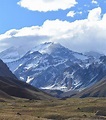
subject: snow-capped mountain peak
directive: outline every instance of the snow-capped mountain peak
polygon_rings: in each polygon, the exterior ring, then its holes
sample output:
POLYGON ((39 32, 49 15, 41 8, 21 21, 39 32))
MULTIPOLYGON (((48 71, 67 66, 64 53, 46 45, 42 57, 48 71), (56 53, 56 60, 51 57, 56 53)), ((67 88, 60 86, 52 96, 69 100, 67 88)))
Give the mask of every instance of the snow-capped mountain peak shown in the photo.
POLYGON ((72 59, 70 60, 74 59, 73 60, 77 59, 82 60, 88 59, 88 56, 84 55, 81 53, 76 52, 72 51, 67 48, 66 48, 60 44, 59 43, 47 42, 45 43, 43 43, 37 46, 31 50, 30 49, 30 54, 31 54, 36 51, 37 51, 42 54, 48 54, 55 58, 60 59, 62 58, 67 59, 72 59))
MULTIPOLYGON (((102 57, 99 61, 99 59, 95 61, 95 59, 93 59, 93 57, 88 56, 81 53, 76 52, 72 51, 57 43, 47 42, 37 46, 18 59, 15 60, 15 61, 7 63, 8 66, 17 77, 18 78, 21 80, 26 82, 34 86, 39 88, 46 89, 48 88, 53 90, 55 89, 65 91, 73 90, 78 89, 76 90, 81 90, 93 84, 106 74, 106 62, 105 57, 102 57)), ((12 53, 16 52, 16 49, 13 49, 9 52, 12 53)), ((7 55, 9 55, 8 50, 7 51, 7 55)), ((14 55, 13 53, 12 56, 14 55)))
MULTIPOLYGON (((77 73, 80 77, 80 74, 76 72, 81 71, 83 74, 83 70, 86 66, 85 64, 89 62, 88 58, 87 56, 80 53, 75 52, 70 50, 59 44, 57 43, 47 42, 37 46, 31 50, 27 52, 24 56, 17 60, 13 62, 11 62, 7 64, 8 66, 12 71, 19 79, 28 83, 39 88, 48 88, 61 90, 66 91, 71 89, 75 89, 80 86, 81 86, 82 82, 81 79, 82 79, 81 77, 77 78, 77 73), (85 62, 83 62, 84 60, 85 62), (71 66, 71 70, 70 68, 71 66), (70 69, 67 69, 68 68, 70 69), (50 87, 51 86, 53 87, 50 87)), ((89 65, 87 64, 88 68, 90 64, 90 62, 89 64, 89 65)))
POLYGON ((31 53, 35 51, 39 51, 40 53, 45 54, 45 53, 50 54, 54 51, 55 51, 55 49, 62 47, 64 46, 62 46, 58 43, 50 42, 46 42, 44 43, 43 43, 35 47, 35 48, 31 50, 31 53))

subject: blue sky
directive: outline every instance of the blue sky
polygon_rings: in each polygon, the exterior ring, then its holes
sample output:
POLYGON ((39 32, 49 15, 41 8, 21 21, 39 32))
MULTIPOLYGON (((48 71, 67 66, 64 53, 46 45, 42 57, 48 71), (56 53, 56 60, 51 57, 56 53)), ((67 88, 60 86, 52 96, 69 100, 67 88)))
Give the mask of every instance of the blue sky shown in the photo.
POLYGON ((106 2, 102 0, 97 0, 98 4, 92 4, 92 0, 77 0, 78 4, 77 4, 73 7, 65 10, 53 11, 43 12, 35 11, 31 11, 25 8, 20 7, 20 6, 16 3, 20 1, 18 0, 10 0, 12 1, 6 0, 0 0, 1 1, 0 12, 0 33, 3 33, 7 31, 7 30, 14 29, 19 29, 23 27, 30 26, 38 25, 42 25, 45 20, 50 19, 48 20, 53 20, 57 19, 70 21, 70 22, 72 21, 86 18, 88 13, 88 10, 90 10, 98 6, 98 5, 102 8, 102 12, 106 12, 105 5, 106 7, 106 2), (78 13, 73 17, 68 17, 66 16, 69 11, 82 12, 82 14, 78 14, 78 13))
MULTIPOLYGON (((31 39, 27 41, 38 44, 38 41, 42 41, 41 38, 44 40, 45 37, 48 41, 53 41, 59 42, 65 46, 76 51, 85 51, 83 50, 87 47, 83 47, 83 49, 80 48, 88 43, 90 47, 86 49, 86 51, 93 50, 92 42, 87 40, 90 39, 97 39, 97 35, 96 37, 90 35, 91 33, 89 32, 89 37, 92 36, 89 39, 88 36, 80 36, 83 34, 80 32, 89 29, 89 30, 93 27, 95 31, 95 23, 99 24, 98 23, 99 20, 100 24, 97 29, 96 28, 96 32, 101 31, 100 26, 103 27, 104 23, 102 19, 105 18, 106 10, 105 8, 106 4, 106 0, 55 0, 51 2, 51 0, 9 0, 0 0, 1 5, 0 8, 0 38, 1 50, 5 49, 11 46, 15 46, 14 41, 15 41, 13 37, 15 36, 15 38, 19 39, 19 42, 25 39, 27 38, 25 37, 31 36, 31 39), (64 31, 61 31, 61 33, 56 34, 52 34, 48 32, 51 31, 49 30, 57 32, 60 28, 61 29, 62 24, 64 27, 64 31), (31 34, 23 33, 23 31, 24 27, 26 31, 28 31, 32 32, 31 34), (79 28, 79 32, 75 31, 77 24, 79 25, 80 24, 79 28), (65 32, 68 31, 71 31, 72 35, 68 35, 70 34, 68 33, 65 32), (72 25, 72 29, 68 28, 68 23, 71 28, 72 25), (39 35, 40 38, 37 40, 35 40, 36 37, 37 39, 39 35), (93 23, 90 21, 94 21, 95 19, 97 20, 93 23), (60 37, 62 33, 63 35, 64 33, 63 37, 60 37), (85 27, 86 24, 90 26, 91 27, 86 26, 85 27), (54 24, 54 26, 51 25, 54 24), (37 30, 40 29, 40 31, 37 30), (85 21, 88 20, 87 22, 85 21), (47 32, 48 34, 45 33, 47 32), (84 42, 87 41, 86 43, 84 42)), ((104 40, 105 38, 104 34, 100 36, 99 35, 100 41, 98 40, 94 43, 98 42, 97 44, 99 48, 98 47, 97 51, 104 52, 105 51, 105 47, 101 50, 102 43, 104 44, 103 41, 105 42, 106 40, 104 40)), ((105 28, 102 28, 102 30, 105 30, 105 28)))

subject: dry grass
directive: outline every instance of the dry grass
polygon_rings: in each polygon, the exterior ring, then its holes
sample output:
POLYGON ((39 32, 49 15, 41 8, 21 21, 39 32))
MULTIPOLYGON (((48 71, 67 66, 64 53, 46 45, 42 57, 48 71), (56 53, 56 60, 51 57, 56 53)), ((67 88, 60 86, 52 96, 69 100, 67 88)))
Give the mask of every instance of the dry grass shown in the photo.
POLYGON ((83 99, 71 98, 73 99, 61 100, 50 100, 46 101, 32 100, 21 99, 1 101, 0 104, 0 120, 45 120, 49 119, 54 120, 102 120, 106 119, 106 116, 99 115, 99 116, 94 114, 99 110, 102 111, 106 111, 106 99, 104 98, 89 98, 83 99))

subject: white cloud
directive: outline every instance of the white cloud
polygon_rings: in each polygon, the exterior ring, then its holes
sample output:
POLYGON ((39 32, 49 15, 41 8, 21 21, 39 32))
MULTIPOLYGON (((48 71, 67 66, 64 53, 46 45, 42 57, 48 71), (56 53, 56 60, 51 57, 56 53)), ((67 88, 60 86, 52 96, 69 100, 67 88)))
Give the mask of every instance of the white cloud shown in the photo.
POLYGON ((4 34, 0 35, 0 50, 6 49, 7 47, 14 46, 22 46, 27 49, 29 49, 33 47, 42 42, 48 41, 57 42, 58 42, 72 50, 83 52, 86 51, 96 51, 106 53, 106 29, 105 24, 106 18, 106 14, 103 15, 103 17, 101 17, 101 10, 100 8, 96 8, 92 10, 91 10, 88 15, 88 18, 83 20, 77 20, 73 22, 63 21, 56 19, 58 20, 46 20, 42 26, 35 26, 23 28, 19 30, 15 30, 15 29, 9 31, 4 34), (94 20, 94 15, 95 17, 95 19, 94 20))
POLYGON ((74 6, 77 4, 76 0, 21 0, 18 2, 18 6, 19 4, 20 6, 28 9, 34 11, 46 12, 49 11, 56 11, 60 9, 65 10, 74 6))
POLYGON ((71 11, 67 13, 67 17, 74 17, 76 13, 73 11, 71 11))
POLYGON ((99 3, 95 0, 92 0, 93 5, 94 4, 98 4, 99 3))
POLYGON ((97 8, 96 8, 92 10, 90 10, 88 17, 89 20, 96 21, 101 19, 101 8, 99 7, 97 8))

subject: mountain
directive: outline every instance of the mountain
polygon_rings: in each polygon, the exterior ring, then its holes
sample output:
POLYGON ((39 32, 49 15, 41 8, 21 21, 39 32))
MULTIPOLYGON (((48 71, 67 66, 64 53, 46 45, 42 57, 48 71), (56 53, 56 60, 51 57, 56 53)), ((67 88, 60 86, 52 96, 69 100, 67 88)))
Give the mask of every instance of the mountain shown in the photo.
POLYGON ((2 61, 6 63, 18 60, 19 59, 23 56, 25 52, 23 48, 21 47, 11 47, 5 50, 0 53, 0 59, 4 60, 2 61))
POLYGON ((1 60, 0 61, 0 76, 13 78, 16 79, 16 77, 9 69, 5 63, 1 60))
MULTIPOLYGON (((38 88, 43 89, 59 90, 66 91, 80 87, 80 86, 82 87, 84 86, 80 84, 83 84, 84 79, 85 78, 81 77, 80 71, 83 73, 86 67, 90 67, 88 66, 93 62, 93 58, 91 57, 86 57, 88 56, 81 54, 83 53, 78 53, 70 50, 57 43, 53 43, 49 42, 50 43, 43 43, 29 51, 22 57, 18 60, 13 62, 7 63, 8 66, 17 77, 17 78, 38 88), (77 75, 77 74, 79 74, 79 80, 77 75)), ((92 77, 92 76, 88 78, 91 79, 92 77)), ((87 86, 87 83, 86 84, 87 86)))
POLYGON ((88 88, 87 88, 84 90, 75 95, 74 97, 78 97, 82 98, 87 97, 106 97, 106 77, 104 78, 92 86, 88 88))
MULTIPOLYGON (((62 91, 59 89, 45 89, 43 90, 50 94, 56 97, 69 97, 73 96, 78 93, 79 93, 79 91, 83 91, 85 94, 84 90, 89 88, 90 92, 93 93, 94 89, 92 89, 91 88, 94 85, 99 82, 101 83, 101 79, 105 77, 106 75, 106 56, 102 56, 98 62, 94 62, 92 63, 88 66, 84 68, 84 67, 79 66, 79 64, 73 64, 69 66, 71 67, 66 68, 59 78, 60 82, 61 83, 65 84, 67 86, 68 90, 62 90, 62 91)), ((76 95, 78 96, 80 94, 76 95)), ((106 82, 105 80, 104 83, 106 82)), ((88 96, 89 98, 89 95, 88 96)))
POLYGON ((97 59, 98 59, 102 56, 103 56, 105 55, 94 51, 91 51, 83 53, 88 56, 93 57, 97 59))
POLYGON ((12 99, 12 97, 26 98, 29 99, 52 99, 52 97, 32 86, 24 82, 18 80, 15 76, 9 69, 5 63, 4 64, 2 60, 0 60, 0 98, 7 98, 12 99))

